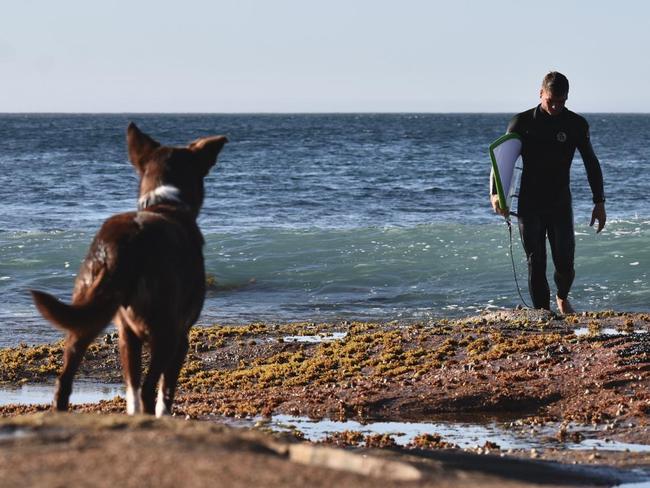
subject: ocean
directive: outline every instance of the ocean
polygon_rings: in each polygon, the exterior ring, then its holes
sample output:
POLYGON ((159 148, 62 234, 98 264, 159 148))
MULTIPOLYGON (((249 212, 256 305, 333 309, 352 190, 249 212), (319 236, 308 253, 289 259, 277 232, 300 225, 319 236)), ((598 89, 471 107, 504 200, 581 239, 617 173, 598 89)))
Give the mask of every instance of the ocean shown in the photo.
MULTIPOLYGON (((206 182, 206 198, 199 222, 205 236, 206 269, 216 282, 209 290, 200 322, 232 324, 256 321, 422 320, 469 315, 485 309, 511 308, 519 304, 503 218, 494 215, 488 202, 489 143, 502 135, 512 114, 365 114, 225 115, 131 114, 99 115, 3 114, 0 123, 0 346, 50 342, 63 335, 44 321, 33 308, 28 289, 42 289, 69 301, 75 275, 95 232, 108 216, 136 208, 138 179, 126 156, 125 129, 130 120, 164 145, 183 145, 203 135, 226 134, 230 140, 206 182)), ((577 153, 571 170, 577 243, 576 277, 571 296, 577 310, 647 311, 650 305, 650 198, 650 115, 585 114, 591 126, 592 141, 603 168, 607 197, 608 225, 599 236, 588 226, 592 205, 584 168, 577 153)), ((528 303, 525 258, 515 229, 513 255, 519 283, 528 303)))

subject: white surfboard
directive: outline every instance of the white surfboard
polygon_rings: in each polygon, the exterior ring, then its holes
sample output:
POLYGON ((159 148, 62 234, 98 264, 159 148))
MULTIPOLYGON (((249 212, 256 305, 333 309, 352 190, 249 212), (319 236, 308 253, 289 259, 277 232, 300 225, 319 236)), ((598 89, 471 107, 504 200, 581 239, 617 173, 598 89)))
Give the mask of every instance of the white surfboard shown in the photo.
POLYGON ((515 164, 521 153, 522 142, 520 136, 515 133, 508 133, 494 141, 489 147, 492 166, 490 182, 490 190, 492 195, 492 185, 495 184, 501 208, 510 208, 511 201, 515 188, 515 164))

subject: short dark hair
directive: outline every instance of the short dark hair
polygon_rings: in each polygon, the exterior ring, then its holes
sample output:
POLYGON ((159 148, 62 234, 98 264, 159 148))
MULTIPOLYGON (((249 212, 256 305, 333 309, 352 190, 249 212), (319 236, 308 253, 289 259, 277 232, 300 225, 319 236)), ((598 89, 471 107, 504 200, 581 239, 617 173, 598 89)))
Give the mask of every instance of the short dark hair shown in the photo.
POLYGON ((565 75, 556 71, 547 73, 542 82, 542 89, 549 91, 552 95, 559 96, 564 96, 568 95, 569 89, 569 82, 565 75))

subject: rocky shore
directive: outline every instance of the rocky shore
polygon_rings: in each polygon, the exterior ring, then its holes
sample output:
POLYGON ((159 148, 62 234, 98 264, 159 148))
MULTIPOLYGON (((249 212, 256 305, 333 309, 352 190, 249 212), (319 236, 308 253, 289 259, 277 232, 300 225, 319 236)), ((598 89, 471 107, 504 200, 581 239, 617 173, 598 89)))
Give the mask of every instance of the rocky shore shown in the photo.
MULTIPOLYGON (((606 312, 560 317, 540 311, 514 310, 487 313, 458 320, 441 320, 424 323, 313 323, 194 327, 191 337, 191 351, 182 374, 175 413, 180 419, 212 420, 236 417, 263 418, 279 414, 362 422, 393 421, 467 420, 498 419, 504 427, 534 437, 544 436, 542 449, 502 449, 495 441, 468 452, 434 433, 417 437, 409 447, 397 448, 391 439, 351 432, 334 434, 323 439, 319 447, 343 447, 346 453, 389 446, 392 456, 432 456, 450 452, 475 466, 486 455, 508 460, 562 461, 551 466, 566 468, 571 462, 624 470, 650 467, 650 453, 643 449, 636 453, 613 449, 567 449, 567 444, 595 441, 650 445, 650 315, 606 312)), ((0 382, 11 385, 52 381, 60 365, 61 344, 32 347, 22 346, 0 351, 0 382)), ((120 383, 121 375, 115 334, 109 332, 90 348, 78 378, 105 383, 120 383)), ((47 405, 4 405, 0 409, 5 425, 36 417, 27 415, 48 409, 47 405)), ((119 398, 75 407, 78 412, 123 413, 124 400, 119 398)), ((132 430, 125 416, 119 416, 130 436, 150 435, 151 431, 132 430)), ((212 422, 188 422, 212 429, 227 429, 212 422)), ((37 417, 43 419, 68 419, 66 415, 37 417)), ((3 443, 1 460, 9 459, 3 443)), ((540 482, 533 478, 514 482, 540 482)), ((506 470, 498 475, 509 480, 506 470)), ((258 431, 249 435, 266 435, 258 431)))

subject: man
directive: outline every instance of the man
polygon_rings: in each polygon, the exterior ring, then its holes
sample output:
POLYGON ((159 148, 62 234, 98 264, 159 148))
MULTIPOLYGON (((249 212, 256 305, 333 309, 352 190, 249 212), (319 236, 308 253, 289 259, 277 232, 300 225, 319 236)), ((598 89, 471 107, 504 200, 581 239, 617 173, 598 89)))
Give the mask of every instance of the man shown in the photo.
MULTIPOLYGON (((550 310, 550 291, 546 276, 546 237, 548 239, 555 268, 554 279, 557 288, 556 301, 560 314, 576 313, 567 298, 574 278, 574 258, 575 244, 570 186, 570 166, 577 147, 581 155, 592 193, 594 206, 590 226, 598 222, 597 233, 603 229, 606 221, 605 200, 601 167, 591 145, 588 124, 585 119, 565 107, 569 90, 569 80, 560 72, 550 72, 543 79, 538 106, 513 117, 506 132, 513 132, 521 136, 523 165, 518 202, 518 219, 523 245, 528 260, 529 288, 534 307, 550 310)), ((510 210, 500 208, 497 194, 491 194, 491 203, 496 213, 507 216, 510 210)))

